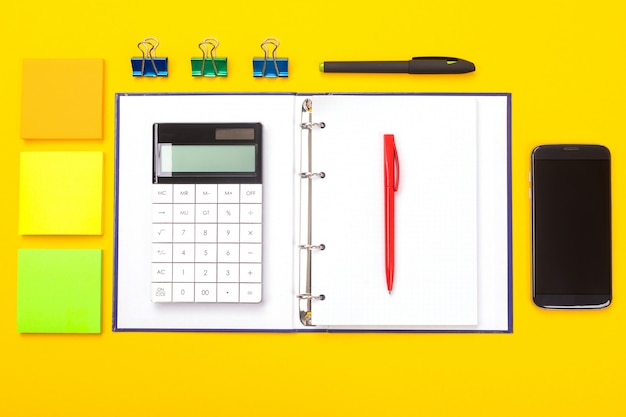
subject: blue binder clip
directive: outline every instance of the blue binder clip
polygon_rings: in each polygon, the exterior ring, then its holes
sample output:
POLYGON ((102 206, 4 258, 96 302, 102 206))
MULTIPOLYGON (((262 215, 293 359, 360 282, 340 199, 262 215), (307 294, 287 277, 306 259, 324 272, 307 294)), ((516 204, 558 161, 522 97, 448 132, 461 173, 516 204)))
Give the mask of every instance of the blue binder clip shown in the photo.
POLYGON ((191 58, 192 76, 203 76, 208 77, 227 76, 227 58, 216 58, 215 50, 219 44, 218 40, 214 38, 205 38, 198 46, 202 53, 202 58, 191 58), (209 44, 211 48, 209 50, 209 44))
POLYGON ((276 58, 276 51, 280 43, 276 38, 267 38, 261 43, 261 48, 264 52, 264 58, 253 58, 253 77, 260 77, 275 78, 278 77, 288 77, 288 58, 276 58), (269 58, 270 49, 272 49, 271 54, 271 58, 269 58))
POLYGON ((131 58, 132 74, 134 76, 156 77, 159 76, 168 77, 168 58, 156 58, 156 49, 159 44, 158 40, 155 38, 149 37, 138 43, 138 47, 142 54, 142 58, 135 57, 131 58))

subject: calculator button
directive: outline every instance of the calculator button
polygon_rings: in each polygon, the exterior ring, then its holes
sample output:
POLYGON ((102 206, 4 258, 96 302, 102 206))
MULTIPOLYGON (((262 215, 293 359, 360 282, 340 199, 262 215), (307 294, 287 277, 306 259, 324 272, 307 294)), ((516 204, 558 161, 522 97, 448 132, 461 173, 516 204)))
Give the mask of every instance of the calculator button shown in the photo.
POLYGON ((196 188, 195 203, 217 203, 217 184, 196 184, 196 188))
POLYGON ((261 204, 242 204, 240 208, 241 212, 240 219, 241 223, 262 223, 262 209, 261 204))
POLYGON ((243 303, 259 303, 262 298, 261 287, 261 283, 247 283, 245 284, 240 284, 239 293, 239 301, 243 303))
POLYGON ((239 184, 218 184, 218 203, 239 203, 239 195, 240 193, 239 188, 239 184))
POLYGON ((195 263, 195 282, 217 282, 217 263, 195 263))
POLYGON ((152 263, 152 282, 172 282, 172 263, 152 263))
POLYGON ((240 235, 239 240, 243 243, 261 243, 262 233, 262 229, 261 224, 240 224, 240 235))
POLYGON ((222 244, 218 244, 217 249, 217 262, 239 262, 239 244, 232 244, 224 243, 222 244))
POLYGON ((152 253, 151 300, 156 303, 184 302, 193 303, 259 303, 262 298, 262 186, 258 184, 153 184, 152 197, 152 253))
POLYGON ((217 242, 217 224, 195 224, 195 242, 205 242, 212 243, 217 242))
POLYGON ((173 203, 173 184, 153 184, 152 193, 152 203, 173 203))
POLYGON ((159 243, 172 243, 172 224, 152 224, 152 242, 159 243))
POLYGON ((195 302, 213 302, 213 303, 217 301, 217 287, 215 283, 199 283, 195 285, 195 302))
POLYGON ((197 243, 195 246, 195 262, 217 262, 217 244, 213 243, 205 244, 201 244, 197 243))
POLYGON ((217 282, 239 282, 239 264, 233 263, 217 263, 217 282))
POLYGON ((234 243, 239 242, 239 224, 231 224, 225 223, 227 224, 221 224, 217 225, 217 238, 218 242, 223 243, 234 243))
POLYGON ((261 250, 261 244, 241 244, 239 250, 239 257, 240 262, 245 263, 260 263, 262 259, 261 250))
POLYGON ((217 204, 196 204, 195 209, 195 219, 197 223, 217 223, 217 204))
POLYGON ((239 284, 233 283, 217 283, 217 302, 239 302, 239 284))
POLYGON ((262 184, 241 184, 240 189, 240 203, 262 203, 262 184))
POLYGON ((239 204, 218 204, 218 223, 239 223, 240 221, 239 216, 239 212, 240 208, 239 204))
POLYGON ((173 204, 152 204, 152 223, 171 223, 173 218, 172 217, 172 212, 173 204))
POLYGON ((172 262, 173 257, 172 256, 172 244, 154 243, 152 246, 152 262, 172 262))
POLYGON ((172 302, 194 302, 194 283, 172 283, 172 302))
POLYGON ((262 268, 261 263, 241 263, 240 266, 240 282, 245 283, 261 283, 262 268))
POLYGON ((195 184, 174 184, 173 191, 173 199, 174 203, 195 203, 195 184))
POLYGON ((195 224, 173 224, 173 242, 182 242, 193 243, 195 240, 195 224))
POLYGON ((151 298, 152 302, 172 302, 172 283, 152 283, 151 290, 151 298))
POLYGON ((172 282, 194 282, 194 278, 195 268, 193 263, 174 263, 172 267, 172 282))
POLYGON ((195 217, 195 204, 173 204, 173 223, 194 223, 195 217))
POLYGON ((192 243, 174 243, 172 249, 172 256, 173 262, 177 263, 184 262, 194 262, 194 257, 195 245, 192 243))

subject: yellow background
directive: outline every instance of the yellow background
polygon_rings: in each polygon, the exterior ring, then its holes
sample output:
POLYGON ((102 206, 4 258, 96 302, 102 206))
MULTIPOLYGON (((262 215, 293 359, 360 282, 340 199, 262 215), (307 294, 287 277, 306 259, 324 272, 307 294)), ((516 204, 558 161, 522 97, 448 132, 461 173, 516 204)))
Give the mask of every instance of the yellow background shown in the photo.
POLYGON ((553 415, 624 414, 626 361, 624 331, 626 324, 624 273, 624 189, 626 143, 624 139, 626 14, 619 1, 427 1, 387 0, 383 2, 330 1, 290 2, 231 1, 183 2, 33 0, 1 3, 0 10, 0 119, 3 175, 0 240, 0 414, 9 416, 212 415, 553 415), (114 93, 169 91, 313 91, 512 92, 514 334, 358 334, 116 333, 111 332, 113 223, 114 93), (613 158, 614 256, 614 304, 605 311, 551 312, 534 308, 530 296, 530 259, 528 177, 530 151, 536 144, 552 142, 603 143, 611 149, 613 158), (16 329, 16 278, 17 248, 103 248, 103 333, 99 335, 20 335, 16 329), (103 236, 92 237, 23 237, 18 235, 18 179, 20 150, 53 150, 105 151, 103 236), (101 57, 105 59, 104 139, 91 141, 24 141, 20 138, 21 66, 22 58, 101 57), (319 74, 318 65, 322 60, 405 59, 419 55, 452 55, 475 61, 477 72, 462 76, 358 75, 319 74), (166 79, 133 79, 128 58, 137 55, 136 43, 149 35, 160 39, 159 56, 169 56, 171 75, 166 79), (189 57, 198 56, 197 42, 210 35, 220 40, 218 55, 229 59, 228 79, 195 79, 190 76, 189 57), (260 55, 259 43, 269 35, 281 40, 278 56, 290 58, 289 79, 252 79, 250 58, 260 55))

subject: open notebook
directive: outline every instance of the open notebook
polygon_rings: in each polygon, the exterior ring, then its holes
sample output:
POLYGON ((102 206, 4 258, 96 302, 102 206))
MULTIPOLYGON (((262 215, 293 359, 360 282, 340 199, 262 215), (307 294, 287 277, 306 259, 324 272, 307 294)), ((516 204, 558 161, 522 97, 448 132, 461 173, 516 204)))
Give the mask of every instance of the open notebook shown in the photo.
POLYGON ((511 279, 510 143, 510 94, 117 94, 114 330, 355 331, 445 331, 512 332, 511 279), (262 300, 257 303, 186 302, 152 303, 151 296, 152 223, 151 219, 154 125, 169 123, 259 123, 262 127, 263 153, 262 300), (385 229, 383 161, 383 136, 394 135, 400 166, 400 182, 395 197, 395 279, 392 293, 387 291, 385 269, 385 229))

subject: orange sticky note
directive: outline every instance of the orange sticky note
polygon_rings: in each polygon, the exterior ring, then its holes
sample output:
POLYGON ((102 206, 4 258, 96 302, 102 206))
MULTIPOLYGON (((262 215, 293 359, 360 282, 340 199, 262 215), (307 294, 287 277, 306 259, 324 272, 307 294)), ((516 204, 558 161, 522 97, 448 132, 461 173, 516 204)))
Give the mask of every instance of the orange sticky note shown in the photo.
POLYGON ((24 59, 23 64, 21 136, 25 139, 101 139, 103 130, 103 91, 104 59, 24 59))

